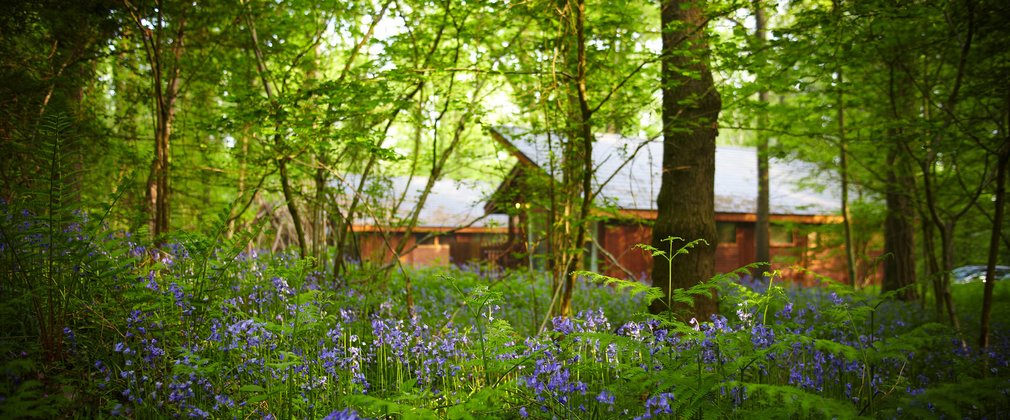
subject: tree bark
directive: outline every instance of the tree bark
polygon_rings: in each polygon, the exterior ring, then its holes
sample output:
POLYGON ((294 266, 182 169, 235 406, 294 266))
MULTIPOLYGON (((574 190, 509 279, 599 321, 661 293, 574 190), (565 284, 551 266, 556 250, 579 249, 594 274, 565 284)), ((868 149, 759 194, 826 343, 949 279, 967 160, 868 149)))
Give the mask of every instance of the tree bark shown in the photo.
POLYGON ((892 148, 888 151, 887 162, 887 178, 885 230, 885 242, 884 251, 887 257, 884 261, 884 277, 882 287, 883 292, 892 291, 907 287, 897 296, 903 300, 913 300, 918 298, 917 291, 909 286, 915 284, 914 237, 914 227, 913 223, 914 213, 907 192, 908 180, 906 175, 896 173, 901 166, 900 152, 892 148))
POLYGON ((578 203, 578 212, 571 221, 575 241, 569 245, 563 265, 564 269, 560 274, 563 279, 563 287, 559 312, 561 316, 568 317, 572 311, 572 298, 576 278, 572 273, 581 267, 587 226, 586 222, 592 202, 592 190, 593 160, 592 156, 593 140, 591 121, 593 115, 589 105, 586 84, 586 70, 585 1, 577 0, 573 11, 575 15, 574 29, 576 37, 576 102, 578 106, 577 113, 578 117, 573 119, 575 136, 569 138, 572 147, 576 165, 572 168, 572 183, 578 183, 572 190, 581 192, 581 199, 578 203))
POLYGON ((984 285, 979 345, 983 349, 987 349, 989 344, 990 321, 993 302, 993 295, 995 279, 995 268, 999 253, 999 246, 1004 216, 1004 207, 1006 192, 1006 177, 1008 169, 1008 161, 1010 161, 1010 134, 1006 133, 1010 125, 1010 92, 1008 92, 1004 106, 1002 130, 1004 137, 998 156, 996 184, 995 210, 988 254, 985 285, 984 285))
MULTIPOLYGON (((758 121, 757 158, 758 183, 757 190, 757 217, 755 225, 755 262, 771 263, 770 248, 770 204, 769 165, 769 143, 765 130, 767 126, 767 116, 765 110, 761 108, 758 121)), ((763 47, 767 38, 766 17, 760 1, 754 1, 754 6, 755 20, 756 18, 755 34, 759 48, 763 47)), ((763 105, 768 104, 768 92, 763 89, 758 92, 758 102, 763 105)), ((756 268, 755 276, 762 276, 766 267, 756 268)))
MULTIPOLYGON (((855 252, 852 238, 851 217, 848 202, 849 185, 848 148, 846 136, 843 70, 840 57, 836 57, 837 99, 836 103, 839 153, 839 167, 842 221, 843 228, 844 244, 848 282, 852 287, 856 287, 857 277, 855 259, 855 252)), ((833 12, 836 16, 836 24, 841 25, 841 0, 833 0, 833 12)))
MULTIPOLYGON (((886 166, 886 190, 885 195, 886 207, 884 252, 887 256, 884 262, 884 276, 881 290, 885 292, 903 289, 898 298, 904 300, 913 300, 918 298, 918 293, 912 286, 916 280, 914 252, 914 224, 915 212, 909 194, 914 188, 914 179, 912 179, 905 144, 908 135, 903 128, 892 128, 887 131, 888 139, 886 166)), ((889 66, 889 93, 892 115, 895 121, 901 121, 911 115, 913 103, 908 96, 911 88, 908 76, 897 79, 894 63, 889 66)))
MULTIPOLYGON (((714 204, 715 142, 717 132, 717 119, 722 106, 720 94, 715 90, 712 74, 708 62, 708 49, 704 28, 707 22, 700 1, 668 0, 661 4, 662 40, 662 111, 664 145, 661 184, 657 200, 657 218, 653 231, 653 246, 659 249, 668 248, 661 241, 668 237, 682 237, 688 240, 703 239, 712 244, 716 243, 714 204), (677 54, 680 47, 687 48, 696 54, 677 54), (693 73, 699 77, 692 77, 685 73, 693 73)), ((674 259, 670 267, 662 263, 654 263, 652 273, 653 285, 663 290, 665 296, 673 288, 686 288, 707 280, 715 274, 715 246, 702 246, 674 259)), ((656 300, 650 307, 650 311, 657 313, 668 309, 685 310, 684 317, 692 316, 704 320, 718 312, 717 302, 714 296, 696 296, 693 308, 675 308, 665 300, 656 300)))
MULTIPOLYGON (((276 155, 275 162, 277 166, 286 206, 290 214, 299 246, 299 257, 304 259, 307 255, 307 247, 300 213, 294 198, 294 193, 290 181, 287 163, 291 159, 284 147, 281 135, 282 127, 278 126, 274 138, 275 153, 276 155)), ((256 59, 257 70, 262 81, 264 90, 267 97, 272 103, 276 104, 275 94, 269 80, 265 59, 259 44, 255 23, 250 10, 245 15, 250 34, 250 39, 256 59)))
POLYGON ((170 193, 169 189, 170 169, 170 144, 176 109, 176 101, 180 92, 181 74, 180 60, 184 52, 186 29, 186 19, 185 12, 180 12, 177 19, 172 21, 173 34, 168 34, 164 5, 156 1, 156 16, 153 29, 145 25, 142 10, 136 7, 128 0, 124 0, 124 4, 130 14, 136 30, 140 31, 148 63, 151 69, 155 107, 154 148, 154 155, 148 180, 146 196, 151 217, 150 227, 152 235, 159 244, 161 239, 170 229, 170 193), (164 39, 170 39, 170 62, 165 53, 164 39))

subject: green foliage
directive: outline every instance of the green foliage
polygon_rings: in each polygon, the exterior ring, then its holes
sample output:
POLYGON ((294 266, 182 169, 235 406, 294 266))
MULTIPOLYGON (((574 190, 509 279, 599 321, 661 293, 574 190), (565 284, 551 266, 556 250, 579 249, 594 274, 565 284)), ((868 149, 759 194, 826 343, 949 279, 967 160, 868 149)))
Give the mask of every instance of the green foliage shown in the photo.
MULTIPOLYGON (((6 388, 18 392, 13 407, 43 410, 92 406, 87 413, 143 416, 160 414, 197 415, 201 410, 216 416, 274 415, 280 417, 318 417, 347 408, 367 417, 470 418, 514 418, 522 412, 535 418, 572 416, 606 418, 668 413, 677 417, 718 418, 768 415, 800 418, 881 416, 933 408, 945 414, 971 415, 1000 409, 1004 366, 996 364, 992 382, 980 382, 982 360, 962 357, 938 370, 932 360, 952 360, 952 331, 939 323, 894 323, 911 305, 831 287, 802 290, 781 283, 773 272, 771 284, 746 286, 723 277, 717 282, 729 317, 682 324, 665 317, 642 316, 613 324, 603 313, 623 311, 624 300, 655 295, 647 286, 580 272, 589 279, 576 292, 605 310, 582 312, 572 319, 554 318, 550 329, 539 336, 519 332, 531 316, 524 273, 506 273, 500 279, 482 271, 428 269, 387 276, 388 283, 348 282, 361 291, 327 286, 306 264, 288 256, 236 255, 233 244, 195 235, 177 235, 156 259, 134 258, 130 273, 112 283, 121 291, 103 320, 88 328, 77 328, 77 367, 63 374, 92 380, 75 382, 80 394, 58 405, 39 397, 41 388, 27 381, 6 388), (416 319, 405 319, 400 284, 410 274, 418 297, 424 297, 416 319), (976 395, 966 389, 983 384, 995 389, 976 395), (932 388, 944 389, 945 397, 933 397, 932 388)), ((6 363, 7 372, 36 370, 29 359, 6 363)), ((376 275, 363 268, 362 279, 376 275)))
MULTIPOLYGON (((551 274, 533 270, 496 272, 433 268, 395 272, 369 262, 336 273, 328 263, 354 253, 331 248, 346 227, 371 217, 377 225, 406 226, 387 177, 399 174, 493 178, 508 170, 477 123, 529 126, 533 132, 570 135, 580 122, 594 132, 657 133, 658 6, 630 0, 586 5, 584 28, 572 27, 573 4, 537 1, 506 5, 496 2, 242 2, 242 6, 178 1, 136 4, 52 1, 0 6, 0 196, 0 339, 0 417, 177 416, 315 418, 350 407, 369 417, 474 418, 623 418, 648 414, 687 418, 1002 417, 1007 413, 1007 305, 995 305, 993 347, 986 353, 954 344, 957 334, 918 305, 830 286, 799 290, 771 271, 768 283, 740 284, 757 265, 674 291, 578 270, 572 307, 587 310, 570 319, 551 319, 551 274), (142 34, 148 26, 158 33, 167 68, 180 70, 171 156, 173 232, 157 250, 145 239, 152 132, 160 105, 150 99, 174 74, 154 75, 142 34), (724 317, 686 323, 640 313, 655 300, 687 305, 718 287, 724 317), (263 251, 292 245, 290 203, 301 215, 315 250, 300 257, 263 251), (288 163, 291 195, 281 197, 279 161, 288 163), (406 282, 414 285, 417 318, 407 318, 406 282), (592 112, 575 119, 580 86, 592 112), (585 63, 576 58, 581 33, 585 63), (185 44, 178 57, 166 52, 185 44)), ((993 1, 898 4, 870 2, 808 3, 771 4, 772 40, 760 46, 748 32, 749 4, 712 4, 713 25, 726 30, 713 43, 723 102, 730 106, 719 126, 747 142, 750 122, 766 114, 774 157, 813 161, 827 173, 837 168, 838 124, 838 107, 844 108, 854 193, 861 197, 852 210, 864 274, 874 272, 874 248, 884 216, 878 197, 890 184, 881 168, 895 167, 915 176, 911 190, 933 192, 933 198, 910 196, 927 220, 931 204, 943 215, 965 210, 949 240, 953 264, 981 262, 980 235, 991 230, 992 162, 1005 137, 1006 8, 993 1), (908 155, 902 165, 887 165, 891 149, 908 155), (757 104, 757 91, 769 91, 780 100, 757 104)), ((980 285, 954 286, 966 337, 977 332, 980 285)), ((667 237, 670 249, 640 248, 668 263, 703 243, 667 237)), ((549 203, 555 172, 533 181, 526 203, 549 203)), ((573 221, 569 215, 532 221, 535 236, 573 221)), ((1008 288, 998 283, 995 302, 1007 302, 1008 288)), ((556 246, 577 256, 582 244, 556 246)))
POLYGON ((662 289, 648 285, 642 282, 630 280, 619 279, 588 271, 577 271, 572 274, 585 278, 595 283, 614 288, 618 292, 626 293, 631 296, 643 295, 646 305, 651 304, 652 302, 665 296, 662 289))
MULTIPOLYGON (((667 271, 668 276, 665 290, 666 294, 664 302, 671 315, 677 308, 682 308, 687 314, 694 305, 695 296, 710 296, 716 285, 711 281, 700 281, 687 288, 674 288, 672 264, 675 258, 689 253, 689 250, 700 244, 710 245, 705 239, 697 239, 687 242, 683 238, 670 236, 661 240, 661 242, 669 242, 669 250, 661 250, 647 244, 636 244, 635 248, 639 248, 650 253, 654 258, 659 257, 666 261, 668 267, 667 271), (675 243, 679 241, 686 243, 674 251, 675 243)), ((662 287, 659 294, 663 292, 662 287)), ((660 299, 664 298, 661 294, 660 299)))
POLYGON ((47 373, 56 373, 80 356, 81 347, 91 343, 76 339, 74 331, 87 331, 97 326, 82 314, 101 298, 116 278, 127 275, 130 263, 121 259, 126 250, 122 248, 109 248, 104 241, 104 221, 111 208, 111 203, 93 213, 81 210, 78 184, 85 175, 75 169, 78 157, 68 151, 74 149, 71 123, 65 115, 55 114, 44 119, 37 137, 47 160, 36 180, 17 190, 16 201, 2 203, 0 214, 0 290, 0 311, 6 315, 0 348, 5 360, 4 395, 9 396, 10 405, 4 407, 8 415, 23 416, 52 415, 65 401, 58 389, 87 384, 86 375, 69 375, 69 384, 32 379, 45 378, 47 373))

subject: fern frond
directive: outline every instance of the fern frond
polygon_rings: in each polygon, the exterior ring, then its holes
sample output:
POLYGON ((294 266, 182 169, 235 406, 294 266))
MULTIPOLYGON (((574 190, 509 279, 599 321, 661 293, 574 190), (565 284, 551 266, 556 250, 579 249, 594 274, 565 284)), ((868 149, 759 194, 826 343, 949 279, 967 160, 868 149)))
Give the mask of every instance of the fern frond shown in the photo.
POLYGON ((647 244, 639 243, 634 246, 634 248, 638 248, 650 253, 652 257, 661 256, 666 257, 667 253, 666 251, 660 250, 652 246, 647 244))
POLYGON ((642 295, 649 304, 656 300, 664 297, 663 291, 659 288, 648 285, 638 281, 626 280, 612 277, 589 271, 576 271, 571 274, 586 279, 591 282, 607 286, 614 287, 617 291, 622 292, 627 291, 630 296, 642 295))
POLYGON ((777 385, 730 381, 725 384, 726 388, 740 387, 746 390, 748 398, 747 404, 757 404, 771 410, 768 414, 773 418, 796 418, 800 417, 831 418, 858 418, 861 414, 853 405, 831 398, 812 393, 790 385, 777 385))
POLYGON ((699 238, 688 242, 676 251, 673 257, 680 256, 678 255, 688 254, 690 249, 692 249, 698 245, 703 244, 707 246, 711 245, 704 239, 699 238))

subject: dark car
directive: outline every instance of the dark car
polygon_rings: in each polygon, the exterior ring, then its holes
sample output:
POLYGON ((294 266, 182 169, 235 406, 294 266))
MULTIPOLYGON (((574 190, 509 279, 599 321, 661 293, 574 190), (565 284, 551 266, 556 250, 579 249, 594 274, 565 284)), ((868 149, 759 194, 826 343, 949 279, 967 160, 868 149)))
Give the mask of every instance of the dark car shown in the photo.
MULTIPOLYGON (((986 275, 986 265, 969 265, 956 268, 951 271, 951 279, 952 283, 959 283, 984 282, 986 275)), ((1010 279, 1010 266, 1003 266, 999 265, 995 267, 995 279, 1002 280, 1010 279)))

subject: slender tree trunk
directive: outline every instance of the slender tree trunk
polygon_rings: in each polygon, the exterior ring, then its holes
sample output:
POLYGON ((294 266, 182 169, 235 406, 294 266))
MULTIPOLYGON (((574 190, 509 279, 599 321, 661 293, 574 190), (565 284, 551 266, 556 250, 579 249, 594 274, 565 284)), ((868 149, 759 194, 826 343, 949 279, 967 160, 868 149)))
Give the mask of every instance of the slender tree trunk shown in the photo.
POLYGON ((576 38, 576 101, 578 105, 575 131, 577 135, 568 140, 580 143, 575 147, 580 167, 573 171, 577 178, 572 181, 582 184, 572 190, 581 191, 581 198, 578 202, 577 214, 572 215, 572 229, 574 229, 574 242, 568 247, 569 253, 564 263, 564 270, 561 274, 564 279, 563 292, 561 296, 560 315, 566 317, 570 316, 572 311, 571 304, 576 278, 572 273, 581 267, 587 228, 586 223, 592 203, 592 187, 593 163, 592 152, 594 139, 591 125, 592 113, 589 105, 586 84, 586 41, 584 28, 586 8, 584 0, 577 0, 574 8, 575 18, 574 27, 576 38))
POLYGON ((187 20, 185 11, 179 11, 170 29, 166 23, 164 7, 160 2, 156 2, 154 22, 146 22, 143 10, 135 6, 128 0, 122 1, 141 37, 148 64, 151 69, 155 110, 154 143, 154 155, 147 184, 147 194, 148 205, 151 216, 150 226, 153 237, 160 242, 160 238, 170 230, 170 193, 169 189, 170 169, 170 143, 176 108, 176 101, 180 91, 181 75, 180 60, 184 52, 187 20), (166 54, 165 48, 169 48, 170 55, 166 54))
MULTIPOLYGON (((328 179, 326 171, 322 165, 317 165, 314 178, 315 190, 315 197, 313 205, 312 244, 312 254, 316 268, 325 273, 326 262, 323 256, 326 246, 326 225, 327 221, 325 217, 326 207, 326 201, 325 201, 328 179)), ((315 158, 323 164, 328 160, 326 153, 321 153, 315 158)))
MULTIPOLYGON (((275 155, 275 163, 278 169, 285 203, 291 217, 298 243, 301 258, 306 258, 307 249, 301 217, 294 197, 294 193, 290 183, 290 179, 287 165, 290 157, 283 146, 282 135, 282 127, 278 126, 274 137, 275 155)), ((257 70, 261 79, 266 96, 271 102, 275 102, 275 94, 269 79, 265 59, 259 44, 255 23, 251 13, 247 10, 245 15, 250 34, 250 39, 253 47, 253 51, 256 58, 257 70)))
MULTIPOLYGON (((757 166, 758 185, 757 190, 757 217, 755 225, 755 261, 771 263, 770 248, 770 204, 769 165, 769 145, 767 133, 763 130, 767 128, 767 112, 761 108, 758 121, 757 166)), ((755 33, 759 48, 764 46, 767 38, 766 17, 760 1, 753 2, 756 21, 755 33)), ((758 92, 758 100, 761 105, 768 105, 768 92, 763 89, 758 92)), ((753 275, 762 276, 766 267, 759 267, 753 275)))
MULTIPOLYGON (((837 118, 838 122, 839 154, 840 158, 839 169, 841 197, 841 207, 844 242, 848 283, 855 288, 857 278, 854 248, 852 236, 851 218, 849 206, 848 145, 847 145, 844 115, 843 94, 839 85, 837 118)), ((841 86, 842 80, 842 74, 840 70, 838 72, 838 82, 841 86)))
POLYGON ((960 327, 960 322, 952 296, 950 287, 951 277, 951 270, 953 269, 954 255, 954 242, 955 222, 949 222, 941 227, 941 238, 943 269, 943 274, 941 277, 941 290, 944 304, 951 323, 955 331, 961 340, 962 347, 967 346, 960 327))
POLYGON ((937 246, 935 236, 936 225, 931 219, 922 217, 923 231, 923 241, 926 264, 926 269, 925 276, 930 279, 930 283, 933 289, 934 297, 935 313, 938 321, 941 319, 944 310, 943 301, 942 276, 942 266, 936 255, 937 246))
MULTIPOLYGON (((248 170, 248 132, 243 128, 240 143, 241 141, 240 153, 238 157, 238 175, 237 196, 240 197, 244 196, 246 189, 246 181, 248 170)), ((237 227, 238 219, 238 215, 234 207, 229 210, 229 219, 226 234, 226 238, 231 239, 234 235, 237 227)))
MULTIPOLYGON (((835 70, 837 87, 837 99, 836 103, 839 153, 839 167, 842 222, 846 263, 848 282, 852 287, 856 286, 857 278, 854 247, 852 239, 851 218, 849 209, 848 148, 846 136, 843 69, 840 58, 836 57, 836 66, 835 70)), ((836 16, 836 24, 841 26, 841 0, 832 0, 833 12, 836 16)))
POLYGON ((998 156, 993 224, 987 261, 986 277, 983 294, 982 312, 980 326, 979 348, 987 349, 989 344, 990 322, 993 303, 993 294, 996 280, 995 273, 995 268, 999 253, 999 245, 1002 233, 1006 192, 1006 180, 1010 155, 1010 103, 1010 90, 1008 90, 1005 97, 1002 122, 1000 129, 1003 136, 1003 142, 998 152, 998 156))
MULTIPOLYGON (((285 199, 286 207, 292 219, 292 222, 299 247, 299 256, 303 258, 307 257, 307 247, 304 230, 299 210, 295 201, 294 192, 290 182, 290 176, 288 170, 288 157, 279 150, 277 153, 282 154, 275 159, 278 169, 282 188, 282 192, 285 199)), ((281 140, 275 137, 275 145, 280 146, 281 140)))
POLYGON ((983 295, 982 310, 980 330, 979 347, 987 350, 989 343, 990 322, 993 300, 993 294, 996 278, 995 268, 999 252, 999 245, 1004 215, 1004 204, 1006 192, 1005 186, 1008 161, 1010 157, 1010 135, 1004 139, 1003 144, 999 151, 996 184, 995 210, 993 228, 992 228, 987 262, 986 277, 983 295))
MULTIPOLYGON (((662 41, 662 111, 664 141, 661 185, 657 200, 658 215, 653 231, 653 246, 660 249, 666 248, 662 240, 668 237, 682 237, 688 240, 703 239, 715 245, 714 196, 715 145, 718 115, 721 110, 721 98, 715 87, 708 61, 708 48, 704 27, 707 21, 703 13, 703 1, 668 0, 661 3, 662 41), (679 48, 690 48, 699 54, 677 54, 679 48)), ((715 274, 715 246, 702 246, 674 259, 671 268, 663 263, 654 263, 652 274, 653 285, 663 290, 666 296, 672 288, 686 288, 707 280, 715 274)), ((697 296, 691 315, 702 320, 719 311, 715 297, 697 296)), ((665 300, 656 300, 649 309, 655 313, 675 308, 665 300)))

